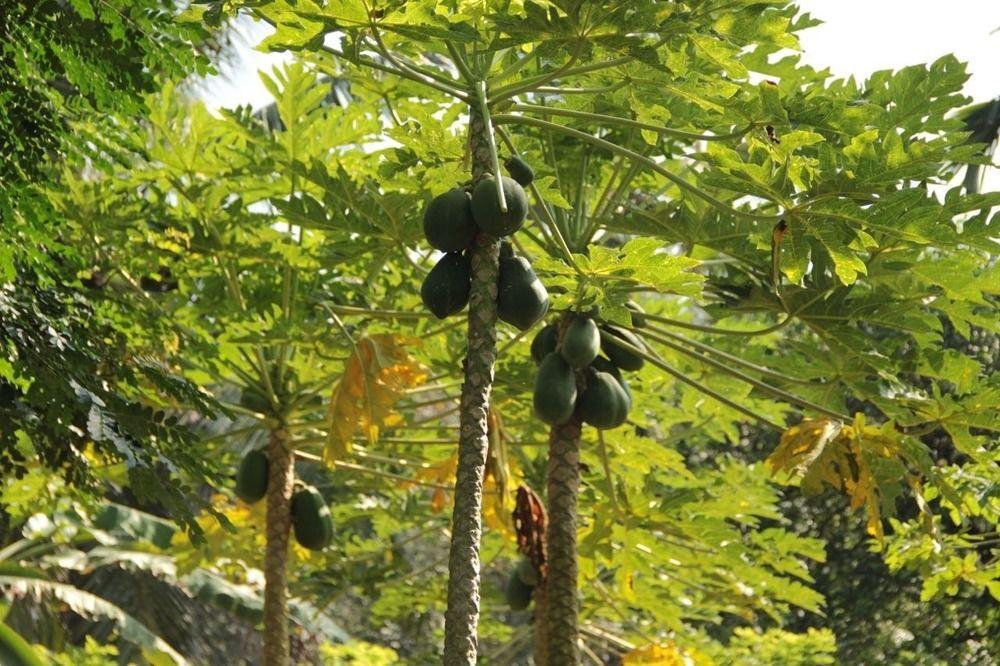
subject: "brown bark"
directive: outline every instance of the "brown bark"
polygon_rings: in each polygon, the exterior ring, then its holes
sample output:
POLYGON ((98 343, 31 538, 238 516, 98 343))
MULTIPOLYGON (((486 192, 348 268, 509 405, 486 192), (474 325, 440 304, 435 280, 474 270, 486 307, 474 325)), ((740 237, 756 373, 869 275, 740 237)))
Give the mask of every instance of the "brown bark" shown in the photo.
POLYGON ((548 574, 546 582, 545 636, 548 652, 544 666, 576 666, 579 662, 578 638, 577 557, 577 497, 579 489, 579 445, 582 425, 575 415, 568 423, 551 428, 547 474, 548 522, 547 540, 548 558, 548 574))
MULTIPOLYGON (((460 407, 460 429, 449 564, 449 580, 445 630, 444 665, 461 666, 475 664, 477 660, 477 631, 480 601, 480 547, 482 527, 482 492, 488 447, 488 411, 496 358, 496 307, 499 243, 492 237, 480 233, 470 249, 472 280, 468 317, 468 344, 460 407)), ((474 107, 470 112, 470 143, 473 181, 479 181, 486 173, 491 162, 484 119, 474 107)))
POLYGON ((266 501, 266 543, 264 567, 265 582, 264 603, 264 635, 263 666, 286 666, 290 663, 288 622, 289 618, 287 595, 287 561, 291 520, 291 502, 294 480, 294 464, 287 431, 280 429, 271 432, 267 448, 269 474, 266 501))
POLYGON ((534 602, 535 608, 533 620, 533 636, 534 642, 533 646, 534 662, 535 666, 548 666, 548 650, 547 629, 548 615, 547 584, 546 580, 540 580, 534 591, 534 602))

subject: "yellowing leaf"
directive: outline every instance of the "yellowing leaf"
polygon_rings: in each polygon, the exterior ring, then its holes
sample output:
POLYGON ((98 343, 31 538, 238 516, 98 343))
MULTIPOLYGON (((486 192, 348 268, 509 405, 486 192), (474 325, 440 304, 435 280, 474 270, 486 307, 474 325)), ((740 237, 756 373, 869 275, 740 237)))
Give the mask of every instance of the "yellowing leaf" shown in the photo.
POLYGON ((708 657, 695 651, 681 649, 672 641, 665 644, 649 644, 638 647, 623 655, 621 663, 625 666, 637 664, 663 666, 711 666, 712 660, 708 657))
MULTIPOLYGON (((458 456, 457 452, 446 458, 434 463, 424 465, 415 475, 417 479, 443 486, 453 486, 458 462, 458 456)), ((432 495, 431 507, 434 512, 441 512, 446 506, 451 493, 443 487, 437 487, 432 495)), ((411 484, 403 484, 406 486, 411 484)))
POLYGON ((359 430, 371 445, 375 443, 383 426, 396 421, 398 417, 393 408, 406 390, 422 383, 426 377, 426 370, 408 354, 405 346, 415 344, 415 340, 389 334, 379 334, 359 339, 345 366, 343 376, 334 388, 328 410, 328 435, 324 455, 328 460, 341 457, 350 451, 352 438, 359 430))
POLYGON ((894 498, 899 492, 900 482, 906 478, 906 469, 901 459, 900 437, 890 424, 881 428, 867 426, 859 414, 853 425, 848 425, 829 419, 810 419, 788 429, 783 434, 778 447, 767 459, 767 464, 773 473, 784 472, 789 476, 800 479, 802 490, 809 495, 822 492, 824 483, 849 497, 851 509, 864 507, 868 532, 879 540, 883 539, 882 516, 883 507, 891 508, 894 498))
POLYGON ((489 447, 487 457, 486 475, 484 483, 484 501, 483 508, 484 522, 491 528, 499 531, 507 538, 513 541, 516 537, 511 518, 515 502, 515 489, 520 484, 522 477, 514 459, 507 457, 507 442, 509 438, 504 427, 500 414, 491 406, 488 415, 488 429, 489 447))

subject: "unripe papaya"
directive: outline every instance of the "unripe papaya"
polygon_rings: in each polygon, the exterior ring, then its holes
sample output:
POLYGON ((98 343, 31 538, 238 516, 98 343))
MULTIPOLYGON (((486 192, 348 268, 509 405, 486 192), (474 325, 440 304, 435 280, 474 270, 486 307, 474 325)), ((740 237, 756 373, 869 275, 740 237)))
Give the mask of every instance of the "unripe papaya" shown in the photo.
POLYGON ((632 394, 628 382, 626 381, 618 367, 602 356, 598 356, 590 366, 596 371, 605 372, 613 376, 622 388, 627 398, 627 406, 630 411, 632 402, 632 394))
POLYGON ((612 374, 598 371, 589 375, 587 379, 587 386, 581 394, 577 404, 577 408, 583 421, 600 429, 607 429, 616 427, 623 424, 628 414, 628 398, 621 386, 612 374))
POLYGON ((629 371, 638 371, 643 367, 644 361, 643 357, 624 347, 622 341, 641 350, 645 348, 640 339, 631 332, 616 326, 602 326, 601 335, 601 345, 602 349, 611 362, 621 369, 629 371))
POLYGON ((248 452, 241 462, 237 472, 235 490, 237 496, 245 502, 252 504, 260 500, 266 495, 268 484, 269 463, 265 452, 259 449, 248 452))
POLYGON ((432 247, 445 252, 459 252, 468 247, 478 231, 472 216, 471 199, 468 193, 460 189, 453 189, 432 199, 425 210, 423 226, 425 236, 432 247))
POLYGON ((626 301, 626 306, 631 312, 631 316, 632 326, 636 328, 641 328, 645 327, 647 322, 644 309, 636 302, 632 300, 626 301))
POLYGON ((484 231, 497 237, 507 236, 515 232, 522 226, 528 211, 528 200, 523 188, 512 178, 500 176, 507 206, 507 213, 501 212, 496 189, 496 180, 492 177, 483 178, 476 186, 472 195, 472 212, 476 225, 484 231))
POLYGON ((239 402, 241 406, 253 412, 267 414, 271 409, 271 404, 268 398, 255 390, 251 389, 244 389, 241 394, 239 402))
POLYGON ((572 417, 577 396, 576 379, 572 369, 559 353, 553 352, 546 356, 539 367, 534 386, 533 403, 536 416, 545 423, 556 425, 564 423, 572 417))
POLYGON ((539 578, 538 573, 529 559, 522 557, 518 562, 516 566, 515 571, 522 582, 529 586, 534 587, 538 586, 539 578))
POLYGON ((524 610, 530 605, 533 595, 534 587, 525 583, 518 573, 517 568, 509 574, 504 590, 506 600, 511 610, 516 611, 524 610))
POLYGON ((462 310, 468 302, 471 288, 471 270, 469 258, 457 252, 444 255, 426 276, 421 287, 421 296, 424 304, 437 318, 443 319, 462 310))
POLYGON ((521 330, 527 330, 544 316, 548 312, 549 300, 547 290, 532 269, 528 261, 522 257, 514 257, 500 260, 497 302, 497 314, 501 320, 511 324, 521 330))
POLYGON ((506 240, 502 240, 500 244, 499 251, 499 259, 501 260, 508 259, 514 257, 514 249, 512 243, 506 240))
POLYGON ((591 364, 597 356, 600 350, 600 333, 596 324, 591 318, 584 316, 576 316, 564 332, 560 348, 560 352, 569 365, 576 369, 581 369, 591 364))
POLYGON ((514 155, 505 162, 505 166, 509 174, 517 183, 526 188, 533 182, 535 176, 532 168, 524 160, 514 155))
POLYGON ((531 344, 531 356, 536 365, 541 363, 545 356, 556 351, 558 340, 558 327, 552 324, 543 327, 535 336, 531 344))
POLYGON ((294 534, 298 543, 309 550, 321 550, 328 546, 332 539, 334 526, 331 514, 321 494, 314 487, 306 486, 294 493, 291 506, 294 534))

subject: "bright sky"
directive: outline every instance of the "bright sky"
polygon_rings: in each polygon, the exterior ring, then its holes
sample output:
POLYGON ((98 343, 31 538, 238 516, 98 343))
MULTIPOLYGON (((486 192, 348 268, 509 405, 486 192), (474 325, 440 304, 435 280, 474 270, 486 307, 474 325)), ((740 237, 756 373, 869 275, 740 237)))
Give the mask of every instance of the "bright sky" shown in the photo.
MULTIPOLYGON (((865 78, 874 71, 930 62, 947 53, 952 53, 967 63, 970 76, 965 92, 977 102, 1000 96, 1000 0, 798 0, 801 9, 824 21, 823 25, 800 32, 804 62, 818 68, 828 67, 835 76, 865 78)), ((213 107, 251 103, 255 108, 270 103, 270 97, 255 73, 261 69, 268 69, 290 57, 285 54, 266 54, 251 50, 269 31, 264 25, 247 22, 243 25, 245 47, 240 50, 241 60, 235 68, 205 82, 205 100, 213 107)), ((990 169, 984 189, 1000 189, 1000 169, 990 169)))

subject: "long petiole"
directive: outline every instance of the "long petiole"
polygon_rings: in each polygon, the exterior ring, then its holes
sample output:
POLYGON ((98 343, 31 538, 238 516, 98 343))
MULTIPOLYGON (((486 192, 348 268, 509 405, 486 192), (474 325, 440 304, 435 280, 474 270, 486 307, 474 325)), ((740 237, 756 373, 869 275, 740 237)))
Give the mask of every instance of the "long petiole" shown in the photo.
POLYGON ((757 126, 753 123, 741 130, 727 134, 717 135, 700 134, 637 121, 620 117, 561 108, 530 104, 514 104, 509 110, 546 116, 557 115, 592 121, 599 123, 624 125, 638 129, 652 131, 662 135, 693 141, 723 141, 743 137, 757 126))
POLYGON ((504 123, 523 124, 560 132, 566 135, 592 144, 640 163, 676 184, 680 188, 697 196, 725 213, 746 219, 776 222, 781 219, 783 215, 766 215, 738 210, 667 170, 653 160, 626 148, 572 128, 530 117, 507 114, 499 114, 493 118, 496 123, 504 123))

